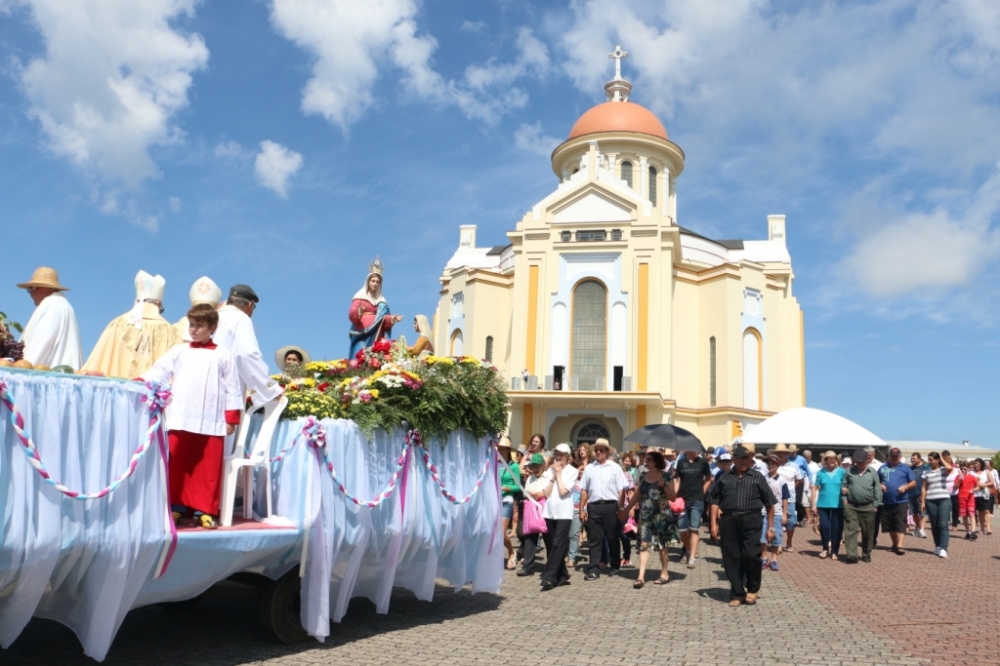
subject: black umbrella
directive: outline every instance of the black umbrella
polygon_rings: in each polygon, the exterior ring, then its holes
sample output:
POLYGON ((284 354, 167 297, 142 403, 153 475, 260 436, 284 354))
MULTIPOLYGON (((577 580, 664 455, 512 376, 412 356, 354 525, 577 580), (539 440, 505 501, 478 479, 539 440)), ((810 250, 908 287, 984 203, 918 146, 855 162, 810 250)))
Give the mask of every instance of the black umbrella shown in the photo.
POLYGON ((653 424, 642 427, 624 438, 625 440, 652 447, 670 448, 678 452, 691 451, 702 453, 706 450, 703 444, 694 434, 687 430, 670 424, 653 424))

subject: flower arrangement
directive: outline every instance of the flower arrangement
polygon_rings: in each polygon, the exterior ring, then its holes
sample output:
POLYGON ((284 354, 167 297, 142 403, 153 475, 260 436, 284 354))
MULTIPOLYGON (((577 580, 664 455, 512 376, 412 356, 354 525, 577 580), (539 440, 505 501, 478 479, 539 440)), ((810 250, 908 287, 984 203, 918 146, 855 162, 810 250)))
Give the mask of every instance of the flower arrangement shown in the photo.
POLYGON ((353 419, 370 438, 378 427, 390 430, 399 426, 404 421, 427 437, 444 439, 449 432, 464 428, 477 437, 497 434, 506 428, 507 400, 503 381, 494 365, 469 356, 455 357, 430 356, 421 358, 408 353, 405 338, 393 343, 382 341, 359 352, 354 359, 312 362, 298 368, 287 368, 286 374, 273 377, 284 387, 289 401, 282 418, 318 417, 353 419))

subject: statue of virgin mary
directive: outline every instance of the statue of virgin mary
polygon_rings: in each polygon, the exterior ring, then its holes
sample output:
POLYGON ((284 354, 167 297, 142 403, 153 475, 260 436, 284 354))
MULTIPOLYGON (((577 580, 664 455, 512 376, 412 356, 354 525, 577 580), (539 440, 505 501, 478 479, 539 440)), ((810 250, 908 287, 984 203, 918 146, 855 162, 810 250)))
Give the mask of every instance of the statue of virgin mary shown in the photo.
POLYGON ((373 346, 378 341, 389 336, 393 325, 402 319, 402 315, 391 315, 387 301, 382 294, 382 275, 385 265, 377 256, 369 265, 369 271, 363 287, 355 295, 350 306, 349 317, 352 325, 349 334, 351 344, 348 358, 354 358, 361 349, 373 346))

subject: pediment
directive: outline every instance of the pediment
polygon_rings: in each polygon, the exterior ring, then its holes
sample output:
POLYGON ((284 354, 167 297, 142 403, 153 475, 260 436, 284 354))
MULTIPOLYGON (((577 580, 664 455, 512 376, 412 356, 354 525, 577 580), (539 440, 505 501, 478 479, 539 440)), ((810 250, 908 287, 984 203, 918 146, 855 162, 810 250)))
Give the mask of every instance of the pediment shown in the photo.
POLYGON ((557 207, 550 209, 552 222, 558 224, 592 223, 628 222, 635 218, 635 208, 619 198, 610 195, 597 189, 589 189, 580 195, 560 203, 557 207))

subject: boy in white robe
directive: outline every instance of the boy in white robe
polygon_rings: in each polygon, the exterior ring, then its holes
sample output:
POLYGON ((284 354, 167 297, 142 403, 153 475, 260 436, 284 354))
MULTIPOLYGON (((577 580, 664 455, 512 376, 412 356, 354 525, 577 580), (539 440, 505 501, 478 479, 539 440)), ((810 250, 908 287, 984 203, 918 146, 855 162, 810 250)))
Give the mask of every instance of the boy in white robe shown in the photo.
POLYGON ((176 522, 191 510, 202 528, 214 529, 219 511, 222 467, 225 437, 232 434, 240 418, 242 399, 233 354, 211 341, 218 324, 218 313, 212 305, 201 304, 193 307, 188 312, 190 343, 177 345, 169 350, 143 377, 147 380, 171 383, 172 399, 166 414, 170 453, 168 469, 169 496, 176 522))

